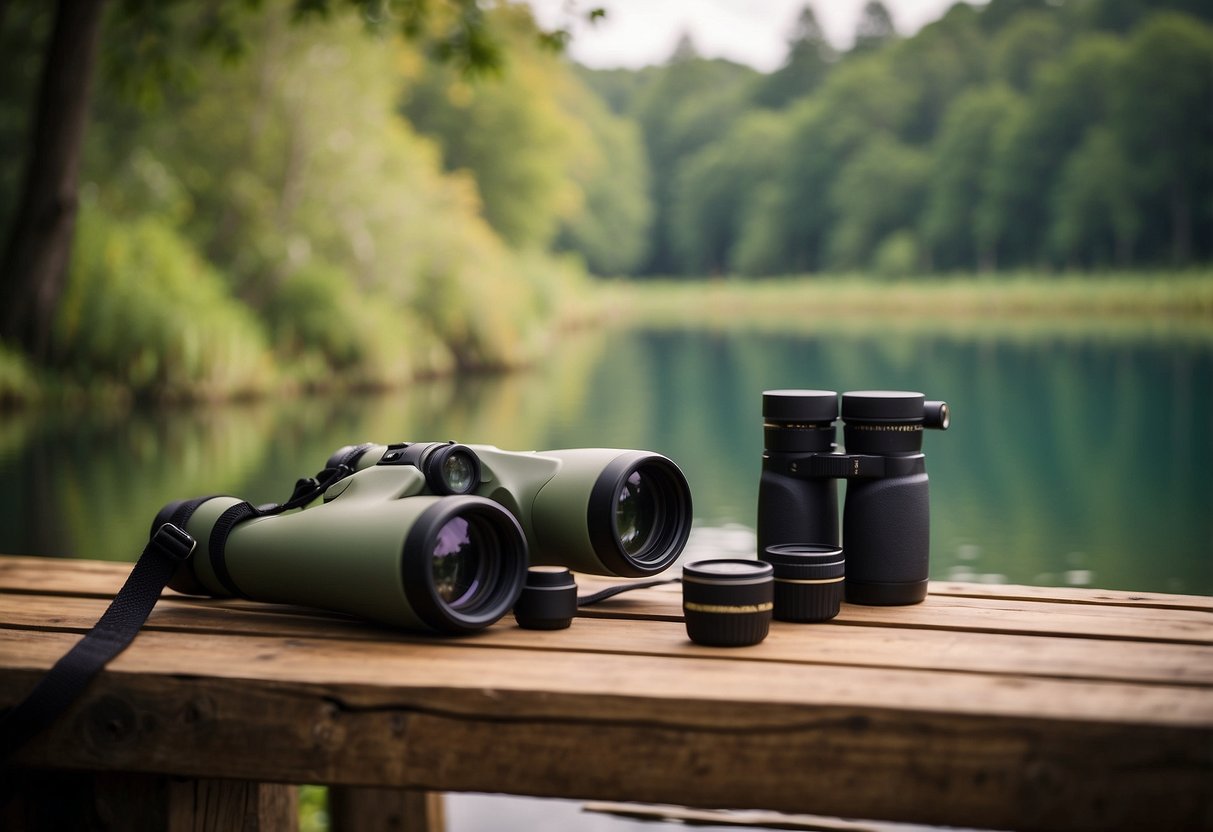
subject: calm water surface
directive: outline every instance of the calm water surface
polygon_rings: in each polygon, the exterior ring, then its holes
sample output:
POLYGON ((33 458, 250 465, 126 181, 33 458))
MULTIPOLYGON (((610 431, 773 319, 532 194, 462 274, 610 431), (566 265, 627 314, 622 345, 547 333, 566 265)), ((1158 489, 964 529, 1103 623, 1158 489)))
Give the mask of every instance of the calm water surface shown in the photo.
POLYGON ((765 388, 912 389, 951 403, 952 429, 926 434, 925 447, 932 483, 932 578, 1213 594, 1213 421, 1213 338, 1162 333, 950 335, 842 331, 825 335, 674 329, 662 331, 607 330, 572 336, 538 368, 509 376, 425 383, 395 394, 113 414, 82 407, 54 413, 6 414, 0 427, 0 552, 131 560, 139 553, 152 516, 170 498, 227 492, 261 502, 286 498, 296 477, 316 472, 333 449, 352 442, 451 438, 520 450, 588 446, 644 447, 670 455, 684 468, 695 497, 695 526, 687 557, 754 553, 753 529, 762 444, 761 393, 765 388))

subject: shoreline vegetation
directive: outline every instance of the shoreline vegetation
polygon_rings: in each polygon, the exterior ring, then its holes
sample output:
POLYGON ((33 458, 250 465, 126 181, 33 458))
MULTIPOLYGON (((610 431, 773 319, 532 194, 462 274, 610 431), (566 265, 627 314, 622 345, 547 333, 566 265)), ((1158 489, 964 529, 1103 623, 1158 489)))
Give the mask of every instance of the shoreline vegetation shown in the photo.
MULTIPOLYGON (((534 329, 525 338, 531 348, 469 366, 436 357, 436 344, 416 343, 416 354, 397 355, 398 376, 364 372, 356 364, 322 378, 269 355, 269 364, 232 387, 131 381, 112 376, 81 378, 68 369, 36 368, 20 354, 0 344, 0 410, 69 405, 125 407, 135 403, 216 402, 355 390, 393 390, 422 379, 453 376, 463 372, 506 372, 542 362, 544 354, 578 331, 591 328, 665 327, 744 328, 786 333, 888 330, 935 331, 961 337, 1073 337, 1130 336, 1213 341, 1213 271, 1205 269, 1166 273, 1144 273, 933 277, 893 280, 841 275, 744 280, 720 278, 695 280, 599 281, 574 292, 560 292, 539 337, 534 329)), ((168 364, 162 356, 140 359, 155 365, 168 364)))
POLYGON ((975 331, 997 324, 1013 326, 1033 324, 1042 329, 1068 330, 1088 324, 1100 327, 1116 323, 1167 322, 1213 333, 1213 271, 1204 269, 1173 272, 1051 275, 1026 273, 983 276, 925 276, 895 280, 843 275, 738 280, 714 279, 703 281, 667 280, 603 283, 597 294, 598 307, 608 319, 655 327, 676 324, 696 326, 738 325, 787 330, 894 325, 913 328, 942 324, 971 324, 975 331))

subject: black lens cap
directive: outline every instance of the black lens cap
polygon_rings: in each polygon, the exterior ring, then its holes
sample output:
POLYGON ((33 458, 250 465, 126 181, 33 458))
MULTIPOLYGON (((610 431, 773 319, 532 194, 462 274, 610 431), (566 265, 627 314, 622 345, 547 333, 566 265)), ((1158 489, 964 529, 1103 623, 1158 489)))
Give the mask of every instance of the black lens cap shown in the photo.
POLYGON ((763 391, 763 417, 768 420, 779 422, 832 422, 838 418, 838 397, 835 391, 786 389, 763 391))
POLYGON ((840 610, 844 592, 845 561, 842 548, 831 544, 779 544, 766 547, 761 556, 764 561, 772 564, 774 571, 774 617, 780 621, 811 622, 826 621, 836 616, 840 610))
POLYGON ((742 646, 759 643, 767 636, 773 608, 774 574, 772 566, 761 561, 740 559, 714 559, 685 564, 682 572, 684 617, 689 638, 696 643, 713 646, 742 646))
POLYGON ((520 627, 530 629, 555 630, 569 627, 577 609, 577 589, 573 576, 567 568, 555 566, 535 566, 528 569, 523 589, 513 609, 515 619, 520 627))

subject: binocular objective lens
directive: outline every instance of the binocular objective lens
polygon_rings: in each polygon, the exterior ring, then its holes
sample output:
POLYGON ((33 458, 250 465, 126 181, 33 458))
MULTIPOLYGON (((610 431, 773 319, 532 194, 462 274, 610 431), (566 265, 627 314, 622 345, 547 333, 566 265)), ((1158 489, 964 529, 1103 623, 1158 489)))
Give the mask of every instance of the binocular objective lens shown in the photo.
POLYGON ((638 470, 631 473, 621 486, 617 496, 615 517, 620 543, 627 554, 635 556, 643 552, 649 544, 657 523, 659 512, 659 500, 658 489, 638 470))
POLYGON ((476 467, 467 454, 456 451, 446 456, 441 465, 441 476, 446 486, 455 494, 462 494, 470 492, 476 484, 476 467))
POLYGON ((445 523, 439 531, 432 555, 432 567, 435 588, 442 601, 455 610, 465 609, 473 605, 487 584, 486 575, 490 561, 497 553, 488 551, 491 547, 486 537, 486 530, 481 528, 479 524, 457 516, 445 523))

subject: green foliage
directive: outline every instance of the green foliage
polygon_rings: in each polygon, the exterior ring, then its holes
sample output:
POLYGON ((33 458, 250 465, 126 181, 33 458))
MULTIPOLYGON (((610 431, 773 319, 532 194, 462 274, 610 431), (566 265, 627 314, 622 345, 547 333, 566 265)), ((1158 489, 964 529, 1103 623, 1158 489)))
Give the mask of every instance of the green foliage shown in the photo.
POLYGON ((747 217, 754 211, 755 191, 774 171, 787 146, 785 122, 774 114, 758 112, 736 123, 724 138, 703 148, 680 164, 674 185, 672 227, 673 248, 684 269, 692 273, 720 273, 736 267, 738 255, 734 250, 747 217))
POLYGON ((675 184, 678 180, 680 166, 698 150, 723 137, 731 125, 745 114, 752 85, 757 72, 723 60, 707 60, 691 55, 687 55, 646 76, 642 86, 634 92, 629 113, 641 126, 652 175, 652 196, 654 216, 649 254, 644 270, 650 272, 687 271, 680 267, 673 243, 673 212, 675 184))
POLYGON ((21 404, 36 400, 40 392, 35 372, 21 353, 12 351, 0 343, 0 407, 12 404, 21 404))
POLYGON ((889 235, 876 247, 872 262, 872 271, 883 278, 904 278, 921 271, 921 257, 919 244, 913 233, 908 230, 903 229, 889 235))
POLYGON ((647 252, 648 235, 653 218, 649 193, 650 175, 638 125, 609 111, 603 103, 580 83, 568 85, 562 106, 580 122, 568 178, 577 188, 577 206, 570 215, 563 218, 554 245, 557 250, 575 252, 583 258, 588 269, 595 274, 617 275, 632 272, 640 266, 647 252))
POLYGON ((264 387, 271 378, 272 368, 261 331, 253 316, 229 295, 219 275, 171 227, 151 216, 132 222, 117 222, 86 201, 78 225, 77 241, 67 290, 57 318, 55 346, 60 368, 82 383, 120 383, 138 396, 172 397, 186 395, 218 396, 239 395, 264 387))
POLYGON ((830 195, 837 217, 829 241, 829 261, 835 270, 844 271, 857 269, 866 264, 877 243, 896 230, 910 236, 910 230, 901 228, 907 217, 913 217, 923 199, 931 162, 926 153, 900 144, 894 139, 883 136, 875 139, 849 160, 834 182, 830 195))
POLYGON ((896 31, 888 8, 879 0, 869 0, 862 9, 861 16, 856 30, 853 51, 860 52, 873 50, 882 46, 888 41, 896 37, 896 31))
POLYGON ((570 213, 576 197, 565 175, 572 167, 578 126, 561 107, 559 85, 569 80, 567 74, 559 72, 556 56, 526 46, 533 28, 527 16, 514 14, 513 26, 515 42, 511 61, 492 83, 472 84, 445 67, 428 65, 407 88, 403 113, 421 132, 438 140, 447 170, 470 172, 482 199, 485 219, 509 242, 519 247, 548 245, 561 219, 570 213))
POLYGON ((593 271, 613 274, 633 269, 643 255, 652 213, 647 199, 648 170, 637 127, 609 111, 558 56, 534 46, 535 25, 523 8, 509 7, 496 11, 497 30, 510 33, 510 61, 491 83, 470 84, 445 67, 429 65, 408 81, 402 110, 411 123, 441 146, 444 166, 450 171, 466 173, 474 180, 485 218, 502 237, 516 248, 554 248, 579 252, 593 271))
POLYGON ((990 68, 992 77, 1020 91, 1027 91, 1031 86, 1038 68, 1058 58, 1062 50, 1064 34, 1058 15, 1040 11, 1034 11, 1019 16, 1011 20, 1008 25, 995 36, 990 47, 990 68))
MULTIPOLYGON (((144 116, 132 147, 102 118, 85 172, 115 215, 136 218, 148 214, 180 224, 182 235, 217 266, 230 291, 262 318, 285 383, 307 387, 391 385, 455 366, 512 365, 529 361, 542 350, 549 325, 576 274, 555 260, 513 252, 477 215, 482 203, 469 174, 443 175, 436 146, 413 132, 395 111, 399 93, 421 63, 416 51, 392 37, 369 37, 353 15, 334 15, 324 23, 291 23, 287 10, 279 5, 249 23, 259 50, 234 65, 218 57, 202 58, 198 68, 210 81, 197 95, 171 95, 157 112, 144 116)), ((123 113, 121 104, 102 92, 102 112, 123 113)))
POLYGON ((1104 126, 1088 130, 1082 143, 1068 158, 1054 193, 1054 222, 1051 227, 1051 242, 1057 254, 1071 263, 1087 261, 1083 265, 1128 265, 1143 221, 1129 189, 1134 177, 1134 168, 1116 136, 1104 126))
POLYGON ((1185 0, 1087 0, 1059 5, 1041 0, 995 0, 983 6, 959 4, 910 39, 895 38, 886 8, 869 2, 855 49, 841 56, 829 55, 810 10, 802 16, 785 68, 737 87, 731 66, 688 56, 637 72, 585 73, 594 89, 641 126, 653 174, 654 227, 644 274, 777 274, 832 269, 882 269, 914 252, 915 267, 986 271, 1019 267, 1098 268, 1207 262, 1213 255, 1213 96, 1213 10, 1185 0), (761 135, 755 136, 754 109, 769 110, 761 135))
POLYGON ((974 88, 957 98, 950 107, 934 143, 926 209, 922 222, 923 236, 931 254, 931 262, 936 268, 953 269, 973 264, 986 264, 992 259, 990 239, 995 235, 985 232, 977 214, 986 201, 986 182, 995 158, 995 143, 1001 125, 1014 121, 1022 102, 1020 97, 1005 86, 974 88))
MULTIPOLYGON (((666 66, 597 72, 575 67, 543 46, 564 36, 540 31, 522 6, 406 0, 373 5, 387 14, 359 15, 367 4, 329 0, 155 5, 125 0, 112 6, 83 169, 89 196, 58 336, 59 360, 74 384, 126 386, 144 396, 206 396, 284 386, 385 386, 455 367, 515 366, 543 354, 553 321, 569 312, 585 266, 594 273, 782 275, 834 269, 899 277, 927 272, 1173 266, 1213 260, 1213 12, 1190 0, 993 1, 983 6, 957 5, 912 38, 896 38, 887 8, 868 2, 855 49, 836 55, 806 5, 790 37, 787 63, 769 76, 726 61, 701 59, 688 41, 666 66), (468 79, 475 68, 493 69, 492 78, 468 79)), ((19 161, 48 13, 40 3, 13 0, 0 22, 7 72, 0 76, 0 152, 19 161)), ((45 388, 21 362, 0 352, 0 399, 45 388)), ((13 198, 19 165, 0 166, 0 220, 13 198)))
POLYGON ((794 28, 788 41, 788 57, 778 70, 756 81, 752 99, 754 106, 781 109, 794 100, 809 94, 820 85, 837 59, 835 51, 826 39, 811 5, 805 5, 799 14, 794 28))

